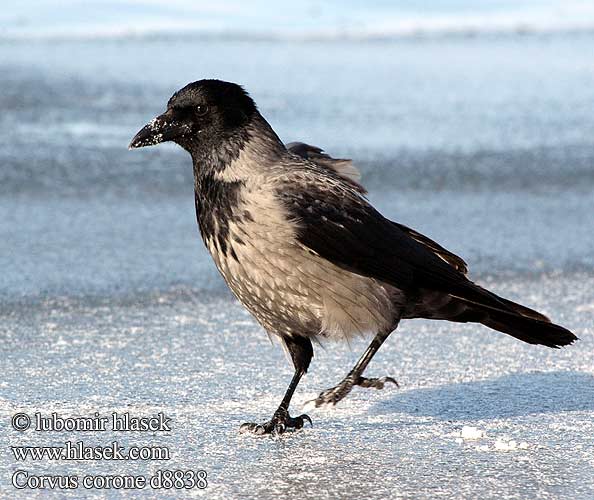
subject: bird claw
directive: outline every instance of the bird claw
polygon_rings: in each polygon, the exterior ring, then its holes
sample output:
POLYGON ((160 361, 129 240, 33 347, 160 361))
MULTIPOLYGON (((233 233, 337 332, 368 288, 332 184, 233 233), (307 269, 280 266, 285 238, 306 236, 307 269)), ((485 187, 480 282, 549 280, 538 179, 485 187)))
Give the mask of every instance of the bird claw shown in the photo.
POLYGON ((241 424, 239 431, 241 433, 250 433, 256 435, 262 435, 266 433, 265 424, 259 424, 248 422, 241 424))
POLYGON ((239 432, 243 434, 252 434, 258 436, 270 434, 271 435, 279 435, 284 433, 288 430, 292 430, 294 431, 303 428, 306 421, 313 427, 312 419, 307 415, 303 414, 297 417, 290 417, 287 411, 282 412, 277 412, 270 421, 262 424, 250 423, 245 423, 240 426, 239 432))
POLYGON ((383 389, 386 383, 392 383, 398 388, 400 387, 397 381, 392 377, 386 376, 379 378, 373 378, 359 377, 354 381, 348 377, 334 387, 323 391, 316 399, 305 402, 306 408, 318 408, 324 406, 334 406, 345 397, 349 394, 353 386, 357 385, 366 388, 383 389))
POLYGON ((385 384, 389 382, 393 384, 397 387, 395 388, 400 388, 399 383, 393 377, 386 376, 378 378, 373 378, 359 377, 354 384, 366 388, 374 388, 379 390, 384 388, 385 384))
POLYGON ((317 398, 306 402, 306 406, 317 408, 326 406, 334 406, 346 396, 351 390, 353 386, 353 382, 346 382, 344 381, 334 387, 321 392, 317 398))
POLYGON ((313 423, 311 419, 308 415, 304 414, 303 414, 298 417, 296 417, 297 423, 296 427, 294 428, 299 429, 303 427, 305 423, 305 421, 308 421, 311 427, 313 427, 313 423))

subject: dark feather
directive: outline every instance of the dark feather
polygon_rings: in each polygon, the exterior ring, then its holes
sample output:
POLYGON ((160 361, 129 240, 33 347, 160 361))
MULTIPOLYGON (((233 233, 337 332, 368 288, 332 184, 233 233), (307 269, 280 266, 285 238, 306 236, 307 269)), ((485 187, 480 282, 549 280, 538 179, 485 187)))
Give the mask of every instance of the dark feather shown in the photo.
MULTIPOLYGON (((351 189, 329 179, 322 184, 318 175, 317 182, 310 182, 297 191, 289 187, 278 194, 293 217, 299 224, 298 240, 306 247, 338 266, 354 273, 376 279, 402 290, 412 296, 420 296, 424 293, 440 292, 445 297, 452 297, 472 306, 482 318, 461 320, 465 321, 480 321, 491 327, 530 343, 539 343, 550 346, 565 345, 577 339, 571 332, 547 322, 547 318, 534 311, 497 296, 468 280, 462 271, 467 268, 457 257, 422 235, 383 217, 364 199, 351 189), (537 335, 540 327, 542 335, 537 335)), ((432 311, 417 310, 418 315, 409 317, 432 317, 432 311)), ((441 319, 460 321, 454 317, 441 319)))
POLYGON ((466 262, 461 258, 440 245, 426 236, 408 227, 398 223, 392 222, 395 225, 402 231, 406 233, 415 240, 423 245, 439 257, 448 263, 458 271, 466 275, 468 271, 466 262))
MULTIPOLYGON (((234 182, 226 182, 219 180, 209 172, 198 177, 195 192, 195 204, 197 220, 201 234, 205 242, 213 241, 223 255, 227 255, 228 250, 229 228, 229 222, 241 222, 243 214, 235 210, 239 202, 242 183, 238 181, 234 182)), ((231 255, 235 258, 234 252, 231 247, 231 255)))
MULTIPOLYGON (((495 330, 505 333, 530 344, 539 344, 555 348, 573 343, 577 338, 573 333, 566 329, 549 321, 543 321, 529 316, 495 308, 482 304, 478 304, 464 299, 454 298, 467 306, 466 314, 481 315, 479 322, 495 330)), ((453 321, 478 321, 474 319, 466 319, 460 318, 445 318, 453 321)), ((518 304, 510 303, 522 310, 527 309, 518 304)), ((511 301, 505 301, 508 305, 511 301)))
POLYGON ((300 142, 292 142, 285 145, 288 151, 304 159, 311 161, 324 168, 332 171, 336 173, 358 192, 364 195, 367 194, 367 191, 360 182, 361 175, 359 171, 353 164, 352 160, 348 159, 337 159, 332 157, 326 153, 321 148, 300 142))
POLYGON ((338 266, 356 273, 377 279, 404 290, 422 288, 459 294, 501 305, 491 294, 475 286, 446 261, 438 256, 425 244, 419 242, 396 224, 383 217, 365 200, 351 190, 334 183, 326 186, 313 182, 307 186, 302 186, 299 191, 288 189, 279 194, 295 219, 299 221, 300 229, 298 236, 301 243, 338 266))
MULTIPOLYGON (((361 175, 350 159, 336 159, 327 154, 321 148, 300 142, 292 142, 285 145, 288 151, 305 159, 312 161, 318 165, 331 170, 337 173, 358 192, 364 195, 368 193, 359 181, 361 175)), ((464 260, 441 246, 429 238, 408 227, 398 223, 392 222, 401 230, 409 235, 418 242, 422 244, 438 256, 447 262, 457 270, 465 274, 468 272, 467 266, 464 260)))

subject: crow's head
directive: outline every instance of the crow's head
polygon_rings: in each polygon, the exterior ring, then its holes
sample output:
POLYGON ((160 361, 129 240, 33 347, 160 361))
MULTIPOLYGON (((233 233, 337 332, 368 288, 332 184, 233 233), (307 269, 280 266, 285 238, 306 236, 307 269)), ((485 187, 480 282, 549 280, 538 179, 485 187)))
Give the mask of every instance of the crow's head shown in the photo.
POLYGON ((239 85, 218 80, 202 80, 189 84, 175 93, 169 100, 166 112, 156 117, 138 132, 132 140, 129 147, 136 148, 153 145, 167 141, 172 141, 180 145, 195 157, 200 158, 214 150, 225 149, 229 142, 238 142, 245 133, 246 127, 257 112, 255 103, 243 88, 239 85))

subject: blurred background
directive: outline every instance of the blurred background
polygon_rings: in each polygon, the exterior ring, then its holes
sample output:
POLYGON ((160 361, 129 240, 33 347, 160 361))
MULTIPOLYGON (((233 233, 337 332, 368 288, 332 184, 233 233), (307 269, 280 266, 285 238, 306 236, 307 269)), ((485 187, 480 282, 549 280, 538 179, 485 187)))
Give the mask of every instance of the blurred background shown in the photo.
MULTIPOLYGON (((594 498, 594 368, 592 364, 594 309, 594 2, 571 0, 328 1, 321 2, 149 0, 77 1, 24 0, 3 3, 0 13, 0 354, 0 420, 6 423, 15 411, 55 411, 67 416, 126 411, 147 416, 162 410, 173 419, 174 432, 143 441, 172 447, 171 468, 207 469, 211 483, 207 498, 320 498, 325 490, 328 498, 594 498), (186 153, 170 145, 127 151, 131 136, 163 109, 174 90, 201 78, 218 78, 243 84, 284 142, 300 140, 322 147, 332 156, 354 158, 373 203, 388 217, 421 231, 467 260, 472 278, 501 294, 542 311, 577 334, 583 341, 561 351, 536 348, 478 326, 425 321, 404 322, 373 360, 369 376, 392 375, 400 381, 401 390, 355 391, 333 411, 311 413, 315 427, 277 442, 239 438, 239 423, 268 419, 291 375, 290 365, 255 322, 230 295, 201 242, 195 219, 191 160, 186 153), (476 426, 487 434, 477 442, 460 438, 463 425, 476 426)), ((342 378, 366 346, 366 340, 356 339, 348 346, 317 349, 312 368, 294 398, 293 410, 342 378)), ((24 464, 35 473, 150 473, 163 463, 40 462, 24 464)), ((10 444, 38 446, 81 436, 15 432, 0 425, 10 444)), ((0 497, 18 498, 7 480, 20 465, 6 452, 0 462, 0 497)), ((117 435, 123 446, 144 444, 139 435, 117 435)), ((105 491, 101 498, 139 497, 133 491, 105 491)), ((85 433, 85 441, 106 445, 106 433, 85 433)), ((44 498, 42 490, 25 492, 23 498, 44 498)), ((175 492, 161 492, 153 498, 177 498, 175 492)))
POLYGON ((41 0, 6 5, 0 14, 0 78, 3 140, 0 149, 0 192, 5 216, 0 230, 7 245, 0 257, 5 274, 0 292, 8 301, 60 294, 72 295, 125 293, 180 285, 226 293, 196 236, 190 162, 185 154, 170 146, 131 152, 125 149, 132 135, 153 116, 163 110, 170 94, 187 83, 202 78, 218 78, 241 83, 253 95, 261 110, 285 142, 299 140, 321 146, 334 156, 353 157, 362 170, 373 201, 390 217, 419 228, 466 256, 476 274, 593 269, 594 222, 591 214, 594 183, 594 4, 587 1, 535 0, 525 2, 452 0, 419 3, 410 1, 332 2, 139 1, 103 2, 41 0))

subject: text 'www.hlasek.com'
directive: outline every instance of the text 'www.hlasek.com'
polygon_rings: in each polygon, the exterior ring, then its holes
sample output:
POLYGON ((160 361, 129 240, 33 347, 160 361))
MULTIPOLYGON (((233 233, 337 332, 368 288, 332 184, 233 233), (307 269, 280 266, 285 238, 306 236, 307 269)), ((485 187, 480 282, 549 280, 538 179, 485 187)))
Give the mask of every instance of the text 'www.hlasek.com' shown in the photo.
POLYGON ((123 433, 136 433, 140 436, 156 436, 171 432, 171 419, 160 413, 148 417, 131 416, 128 412, 122 413, 113 412, 108 417, 97 412, 90 416, 64 417, 56 413, 47 414, 21 412, 12 416, 11 425, 22 441, 34 441, 42 436, 60 433, 75 437, 56 444, 44 445, 20 443, 9 447, 17 466, 11 477, 12 486, 19 490, 68 490, 81 488, 86 489, 148 489, 161 490, 204 489, 208 486, 206 470, 165 467, 151 468, 149 473, 104 473, 100 471, 95 473, 52 473, 27 470, 27 465, 47 461, 68 464, 94 463, 102 461, 134 464, 167 462, 172 459, 169 446, 148 444, 134 444, 122 445, 117 439, 101 444, 87 442, 76 437, 89 432, 95 439, 98 432, 107 432, 117 436, 123 433))

